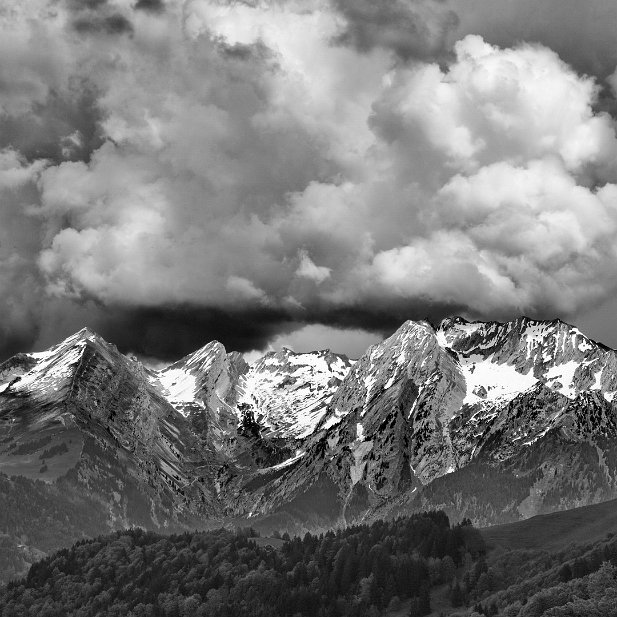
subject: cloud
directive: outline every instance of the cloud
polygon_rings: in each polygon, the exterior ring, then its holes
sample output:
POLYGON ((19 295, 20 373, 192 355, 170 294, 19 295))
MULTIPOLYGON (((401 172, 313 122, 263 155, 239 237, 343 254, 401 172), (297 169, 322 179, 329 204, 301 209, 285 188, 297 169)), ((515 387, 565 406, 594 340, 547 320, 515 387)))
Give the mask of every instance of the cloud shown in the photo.
MULTIPOLYGON (((329 349, 334 352, 344 354, 351 358, 359 358, 369 346, 378 343, 382 340, 381 336, 359 329, 339 329, 318 324, 314 324, 301 327, 294 331, 276 336, 269 344, 272 349, 279 350, 284 347, 291 349, 297 353, 309 352, 319 350, 329 349)), ((256 360, 263 352, 248 354, 249 359, 256 360)))
POLYGON ((351 45, 361 52, 367 52, 377 47, 390 50, 404 60, 438 58, 447 51, 449 34, 458 26, 458 16, 454 11, 447 9, 441 0, 333 0, 334 5, 346 19, 346 23, 336 39, 339 43, 351 45))
POLYGON ((134 6, 134 9, 156 14, 164 12, 165 8, 165 3, 161 0, 138 0, 134 6))
POLYGON ((37 222, 27 215, 27 207, 36 196, 35 181, 44 164, 40 162, 29 164, 13 149, 0 150, 0 198, 2 205, 2 225, 0 225, 0 287, 3 291, 0 300, 0 340, 4 349, 9 353, 14 353, 20 350, 20 346, 31 344, 38 327, 37 312, 38 294, 41 288, 42 281, 37 268, 33 266, 31 256, 39 250, 41 231, 37 222))
POLYGON ((133 33, 133 25, 127 16, 113 0, 87 0, 83 2, 79 0, 68 0, 67 4, 68 12, 73 15, 71 26, 75 32, 81 35, 99 35, 112 36, 133 33))
POLYGON ((298 328, 299 324, 291 322, 283 312, 270 309, 224 310, 199 306, 187 306, 128 309, 124 307, 112 306, 109 310, 98 314, 92 325, 106 340, 117 341, 122 351, 134 351, 148 357, 171 361, 179 358, 214 340, 223 342, 228 351, 237 350, 264 349, 275 336, 298 328))
POLYGON ((452 2, 335 3, 313 0, 226 3, 215 1, 154 3, 104 2, 46 4, 38 0, 0 17, 5 43, 0 83, 1 172, 0 281, 2 285, 0 346, 6 354, 20 345, 45 345, 87 323, 122 347, 149 357, 174 358, 216 337, 230 349, 261 349, 278 336, 309 342, 353 330, 379 337, 406 318, 438 318, 454 312, 492 318, 521 313, 564 318, 610 296, 617 287, 617 144, 614 121, 597 103, 604 94, 598 80, 565 62, 561 55, 539 43, 492 44, 490 23, 481 21, 477 1, 467 15, 452 2), (455 43, 450 10, 461 13, 461 28, 486 26, 487 38, 470 34, 455 43), (130 37, 104 25, 116 14, 130 21, 130 37), (81 18, 98 25, 86 35, 71 28, 81 18))
POLYGON ((263 290, 258 288, 249 280, 245 278, 236 276, 232 276, 227 279, 226 288, 237 300, 250 302, 257 301, 263 304, 267 304, 268 300, 267 296, 263 290))
POLYGON ((321 283, 330 277, 331 269, 324 266, 317 266, 311 259, 307 251, 301 250, 299 253, 299 264, 295 274, 299 277, 309 279, 317 284, 321 283))
POLYGON ((98 16, 79 17, 73 23, 73 28, 80 34, 93 34, 102 33, 108 35, 130 34, 134 31, 131 22, 125 16, 120 13, 115 13, 104 17, 98 16))
POLYGON ((573 314, 591 298, 598 298, 615 288, 615 166, 617 143, 610 116, 592 111, 597 89, 592 79, 578 75, 553 52, 540 46, 524 45, 511 49, 499 49, 472 35, 456 44, 456 61, 445 70, 432 63, 393 69, 372 109, 371 126, 379 140, 372 152, 373 170, 365 183, 314 185, 296 197, 283 225, 289 225, 302 241, 332 242, 324 252, 340 261, 332 269, 332 285, 320 291, 322 299, 334 306, 364 304, 387 311, 398 299, 415 306, 422 301, 460 305, 477 316, 504 315, 517 312, 573 314))
POLYGON ((22 3, 11 6, 11 10, 0 17, 0 53, 3 59, 0 69, 0 148, 12 147, 29 160, 41 159, 64 160, 87 160, 91 152, 102 144, 98 123, 101 119, 97 104, 97 94, 87 75, 78 71, 79 54, 65 35, 65 19, 51 18, 46 3, 34 1, 26 6, 22 3), (80 142, 66 151, 62 141, 75 134, 80 134, 80 142))
MULTIPOLYGON (((586 166, 601 166, 603 161, 612 163, 616 142, 611 119, 607 114, 594 114, 591 107, 599 91, 594 79, 579 76, 553 52, 545 48, 524 44, 512 49, 500 49, 490 45, 479 36, 468 36, 455 45, 457 61, 444 72, 435 64, 395 72, 386 94, 377 104, 373 125, 387 140, 418 139, 424 144, 408 148, 409 154, 415 155, 419 148, 426 146, 444 175, 453 170, 469 172, 496 161, 510 161, 515 164, 548 156, 557 156, 571 172, 580 174, 586 166)), ((610 164, 607 173, 615 173, 610 164)))
POLYGON ((617 4, 612 0, 589 0, 585 2, 574 0, 447 0, 446 5, 459 16, 459 26, 453 34, 457 39, 469 34, 479 34, 490 43, 504 47, 510 47, 522 41, 541 44, 552 49, 579 72, 594 75, 602 79, 612 72, 617 64, 617 47, 615 43, 615 31, 617 27, 617 4))

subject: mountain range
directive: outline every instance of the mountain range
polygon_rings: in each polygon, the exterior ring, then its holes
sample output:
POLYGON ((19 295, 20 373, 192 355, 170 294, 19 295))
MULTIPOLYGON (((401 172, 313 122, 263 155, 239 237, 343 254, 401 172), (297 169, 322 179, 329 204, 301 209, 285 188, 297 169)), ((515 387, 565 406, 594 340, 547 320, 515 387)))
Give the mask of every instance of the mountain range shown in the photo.
MULTIPOLYGON (((435 327, 426 321, 407 321, 385 341, 372 346, 356 361, 327 350, 305 353, 272 350, 251 364, 216 341, 162 369, 154 371, 86 328, 44 352, 18 354, 0 365, 0 471, 14 491, 13 478, 23 478, 19 491, 58 492, 89 500, 108 529, 137 525, 158 530, 247 523, 296 531, 362 522, 428 509, 443 509, 453 521, 469 518, 478 525, 505 523, 544 513, 605 501, 617 497, 617 425, 614 399, 617 392, 617 352, 587 338, 580 330, 559 320, 537 321, 524 317, 508 322, 473 322, 454 316, 435 327)), ((0 520, 0 535, 13 533, 21 547, 42 548, 21 536, 0 520)))

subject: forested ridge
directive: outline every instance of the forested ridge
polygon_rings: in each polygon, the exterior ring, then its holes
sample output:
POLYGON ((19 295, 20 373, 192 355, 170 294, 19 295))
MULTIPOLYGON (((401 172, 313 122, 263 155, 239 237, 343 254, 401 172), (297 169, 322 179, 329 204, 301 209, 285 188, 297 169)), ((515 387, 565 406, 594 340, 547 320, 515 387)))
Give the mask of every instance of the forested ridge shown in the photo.
POLYGON ((33 564, 27 576, 0 589, 0 616, 5 617, 304 617, 358 617, 444 615, 456 616, 551 617, 617 617, 617 538, 610 535, 590 546, 574 545, 558 550, 507 550, 485 544, 481 533, 466 520, 452 527, 443 512, 431 512, 332 531, 318 535, 307 533, 302 537, 262 538, 252 529, 231 530, 222 528, 214 531, 163 535, 137 528, 78 542, 33 564))
POLYGON ((307 534, 303 537, 285 538, 279 551, 264 545, 252 529, 236 531, 225 530, 165 536, 137 529, 79 542, 71 548, 62 550, 33 565, 26 578, 10 583, 0 594, 0 613, 5 617, 37 616, 186 617, 360 616, 381 614, 387 607, 410 601, 412 614, 429 614, 431 586, 450 581, 465 560, 477 559, 483 554, 484 544, 480 534, 467 522, 451 527, 445 514, 432 512, 391 521, 351 527, 318 535, 307 534))
POLYGON ((94 536, 108 528, 107 513, 100 503, 69 482, 62 480, 55 484, 51 484, 18 476, 9 477, 0 472, 0 583, 24 574, 30 564, 43 552, 53 551, 69 545, 81 538, 94 536))
POLYGON ((572 545, 560 551, 549 552, 544 550, 503 550, 498 547, 488 553, 488 560, 481 559, 463 575, 460 587, 468 610, 452 613, 452 617, 456 615, 497 615, 505 617, 617 617, 617 538, 609 533, 606 538, 589 546, 581 545, 572 545))

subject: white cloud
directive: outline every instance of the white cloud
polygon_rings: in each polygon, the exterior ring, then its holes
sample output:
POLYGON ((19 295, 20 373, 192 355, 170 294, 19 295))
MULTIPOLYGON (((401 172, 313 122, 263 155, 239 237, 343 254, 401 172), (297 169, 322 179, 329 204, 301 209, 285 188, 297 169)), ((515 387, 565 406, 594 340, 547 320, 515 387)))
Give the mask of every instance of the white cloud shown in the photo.
POLYGON ((330 277, 331 269, 324 266, 317 266, 311 259, 307 251, 303 250, 298 252, 299 258, 299 264, 295 274, 297 276, 311 280, 318 284, 323 282, 330 277))
POLYGON ((331 238, 330 256, 343 246, 347 257, 353 255, 353 262, 332 270, 337 285, 328 298, 337 305, 367 302, 387 308, 389 302, 404 299, 462 306, 477 314, 489 315, 546 309, 568 315, 593 298, 600 297, 616 286, 614 241, 617 228, 615 190, 617 143, 611 118, 592 109, 597 87, 590 78, 578 76, 551 51, 536 45, 503 50, 472 36, 456 44, 457 60, 446 72, 432 63, 396 69, 388 76, 384 90, 375 104, 371 124, 382 139, 373 150, 373 173, 365 182, 353 185, 311 187, 296 199, 292 217, 307 234, 331 238))
POLYGON ((227 279, 226 287, 239 301, 249 301, 258 300, 260 303, 267 304, 268 302, 267 296, 263 290, 258 288, 249 280, 245 278, 236 276, 232 276, 227 279))
POLYGON ((377 56, 356 56, 357 65, 372 61, 383 72, 379 86, 344 82, 346 88, 334 91, 335 76, 342 79, 352 51, 335 49, 323 37, 331 35, 331 23, 323 13, 296 14, 281 6, 273 10, 239 5, 231 9, 209 8, 216 13, 213 28, 232 43, 265 45, 243 49, 239 61, 201 34, 175 41, 181 48, 165 76, 170 86, 162 98, 151 91, 159 85, 151 59, 133 49, 125 51, 126 70, 109 83, 103 101, 108 110, 107 129, 118 146, 104 145, 89 164, 69 163, 42 172, 43 209, 72 216, 72 227, 58 232, 40 260, 54 290, 82 290, 103 300, 146 305, 173 302, 290 307, 289 299, 308 310, 318 306, 342 307, 359 303, 387 307, 388 299, 458 304, 477 312, 532 310, 546 306, 568 312, 615 283, 611 270, 615 221, 612 185, 617 144, 611 119, 591 109, 597 89, 592 79, 578 75, 547 48, 526 45, 501 50, 472 35, 456 43, 456 61, 446 69, 427 62, 387 70, 377 56), (320 36, 297 37, 289 33, 312 22, 329 24, 320 36), (326 90, 308 59, 310 54, 327 67, 326 90), (341 124, 332 101, 356 112, 341 124), (140 85, 138 100, 129 99, 129 78, 140 85), (372 97, 372 105, 353 106, 358 93, 372 97), (370 131, 358 142, 359 112, 370 131), (321 115, 318 124, 309 115, 305 96, 321 115), (210 67, 205 83, 196 76, 207 61, 210 67), (605 279, 589 283, 589 269, 602 273, 605 279), (300 278, 319 284, 319 290, 299 283, 300 278), (328 56, 346 61, 327 65, 328 56))
MULTIPOLYGON (((379 336, 360 329, 344 329, 316 324, 304 326, 292 332, 275 337, 270 344, 270 349, 279 350, 284 347, 291 349, 297 353, 328 349, 336 353, 344 354, 351 358, 359 358, 369 346, 379 342, 383 339, 379 336)), ((249 361, 253 361, 264 354, 261 352, 248 355, 249 361)))

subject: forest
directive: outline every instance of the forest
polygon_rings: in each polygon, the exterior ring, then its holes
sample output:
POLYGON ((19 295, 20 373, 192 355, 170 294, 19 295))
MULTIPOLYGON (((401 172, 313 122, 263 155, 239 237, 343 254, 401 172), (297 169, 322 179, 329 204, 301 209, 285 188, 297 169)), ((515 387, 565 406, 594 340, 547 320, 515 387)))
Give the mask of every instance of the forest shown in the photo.
POLYGON ((41 555, 70 545, 81 538, 95 536, 108 527, 107 514, 98 501, 85 495, 83 491, 66 481, 51 484, 18 476, 10 478, 0 472, 0 567, 0 583, 25 573, 29 565, 41 555))
POLYGON ((476 562, 484 556, 485 544, 480 534, 467 520, 452 527, 443 512, 430 512, 385 522, 350 527, 317 535, 290 538, 284 535, 278 548, 271 546, 252 529, 214 531, 165 536, 139 529, 117 532, 109 536, 81 541, 34 564, 24 579, 11 582, 0 592, 0 613, 5 617, 73 615, 77 617, 155 617, 300 617, 377 616, 404 603, 409 605, 408 614, 420 616, 430 614, 431 588, 451 581, 465 562, 476 562))
POLYGON ((477 617, 481 615, 497 615, 505 617, 617 617, 617 538, 610 532, 604 540, 588 545, 570 545, 553 553, 545 550, 506 550, 496 547, 489 551, 487 561, 482 560, 470 570, 464 574, 461 587, 468 610, 451 612, 451 617, 466 615, 477 617))
POLYGON ((357 525, 317 535, 262 537, 250 528, 163 535, 135 528, 79 542, 35 562, 25 577, 11 581, 0 590, 0 614, 4 617, 361 617, 417 617, 428 615, 458 617, 617 617, 617 537, 610 533, 600 541, 587 545, 571 544, 558 550, 534 549, 508 549, 486 542, 482 531, 473 527, 468 519, 452 526, 444 512, 427 512, 369 525, 357 525))

